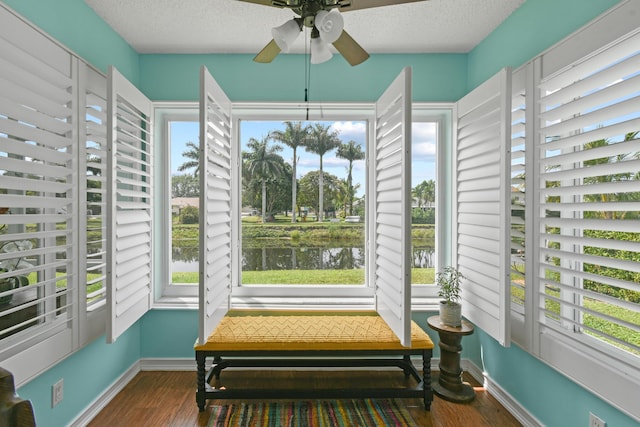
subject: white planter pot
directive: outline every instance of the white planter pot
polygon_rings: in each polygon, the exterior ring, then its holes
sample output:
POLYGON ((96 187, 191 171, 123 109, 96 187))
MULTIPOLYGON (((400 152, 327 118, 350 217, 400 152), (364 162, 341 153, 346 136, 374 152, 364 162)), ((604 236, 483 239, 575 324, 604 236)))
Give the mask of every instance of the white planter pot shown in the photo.
POLYGON ((461 327, 461 304, 459 303, 449 304, 444 301, 440 301, 440 320, 444 325, 452 327, 461 327))

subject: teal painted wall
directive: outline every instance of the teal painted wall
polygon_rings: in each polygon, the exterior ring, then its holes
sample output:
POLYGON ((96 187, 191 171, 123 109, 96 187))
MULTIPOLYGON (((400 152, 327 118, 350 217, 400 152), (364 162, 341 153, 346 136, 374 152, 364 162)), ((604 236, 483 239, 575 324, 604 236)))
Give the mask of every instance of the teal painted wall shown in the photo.
POLYGON ((139 55, 114 31, 82 0, 57 0, 53 1, 39 0, 3 0, 7 5, 37 26, 66 47, 101 71, 106 73, 108 65, 115 65, 123 75, 135 84, 139 83, 139 67, 138 63, 139 55))
POLYGON ((618 3, 618 0, 528 0, 468 54, 468 60, 469 66, 467 88, 471 90, 506 66, 517 68, 578 29, 601 14, 608 9, 618 3))
MULTIPOLYGON (((139 87, 151 100, 199 100, 199 69, 204 64, 232 101, 304 101, 305 77, 305 55, 280 54, 271 64, 259 64, 252 61, 253 55, 141 55, 140 64, 142 78, 139 87)), ((465 95, 466 67, 466 54, 401 55, 374 55, 365 63, 352 67, 338 55, 326 63, 315 65, 311 68, 309 91, 309 101, 346 101, 369 102, 375 101, 406 65, 413 68, 413 96, 415 101, 451 102, 465 95)))
POLYGON ((479 338, 483 364, 480 365, 487 374, 493 380, 547 427, 589 426, 589 411, 606 421, 608 427, 638 427, 638 423, 615 408, 515 345, 504 349, 493 339, 480 330, 477 334, 479 338))
MULTIPOLYGON (((339 56, 312 69, 310 100, 315 101, 373 101, 405 65, 412 65, 414 74, 413 93, 415 101, 453 102, 505 65, 518 66, 598 15, 616 2, 612 0, 529 0, 469 55, 375 55, 364 64, 351 69, 339 56), (549 9, 555 12, 547 17, 549 9)), ((234 101, 301 101, 304 96, 304 57, 300 55, 281 55, 269 66, 253 63, 250 55, 138 55, 80 0, 4 0, 8 5, 102 71, 112 63, 153 100, 197 100, 199 65, 205 64, 234 101)), ((124 372, 140 358, 192 358, 197 329, 197 312, 193 310, 152 310, 114 344, 107 345, 101 337, 19 389, 20 396, 33 400, 38 420, 50 427, 63 426, 70 422, 124 372), (50 408, 50 386, 61 378, 65 380, 65 400, 54 409, 50 408)), ((629 418, 515 346, 504 349, 480 330, 463 341, 463 356, 481 366, 508 392, 515 397, 535 416, 549 426, 587 426, 588 409, 607 420, 609 426, 636 426, 629 418)), ((426 325, 427 313, 414 313, 414 319, 438 341, 426 325)))
POLYGON ((136 324, 119 337, 115 344, 106 344, 105 336, 102 336, 25 385, 18 390, 18 394, 22 398, 31 400, 35 411, 37 426, 50 427, 66 426, 74 419, 85 411, 87 407, 107 389, 124 373, 141 358, 140 345, 141 341, 140 326, 136 324), (64 380, 64 397, 61 403, 54 408, 51 408, 51 386, 60 379, 64 380))
POLYGON ((146 358, 188 358, 195 361, 195 353, 193 348, 198 336, 198 311, 194 309, 183 309, 179 310, 153 310, 147 313, 139 322, 141 326, 141 357, 146 358))

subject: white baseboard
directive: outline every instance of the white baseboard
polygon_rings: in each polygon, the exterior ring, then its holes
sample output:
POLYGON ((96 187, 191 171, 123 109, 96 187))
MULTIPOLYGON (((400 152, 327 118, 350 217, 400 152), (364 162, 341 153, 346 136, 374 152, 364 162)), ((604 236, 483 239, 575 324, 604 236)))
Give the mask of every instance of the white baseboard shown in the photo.
POLYGON ((87 425, 128 383, 141 371, 140 366, 140 361, 137 361, 117 379, 99 396, 80 413, 81 414, 68 425, 71 427, 83 427, 87 425))
POLYGON ((496 400, 504 406, 506 410, 512 414, 524 427, 544 427, 544 425, 507 392, 489 377, 485 373, 484 380, 484 386, 488 393, 492 395, 496 400))
MULTIPOLYGON (((169 359, 165 358, 144 358, 137 361, 86 408, 69 426, 74 427, 81 427, 87 425, 123 388, 141 371, 196 371, 196 363, 194 359, 188 358, 169 359)), ((528 427, 543 427, 541 423, 509 394, 490 378, 476 365, 468 359, 463 359, 460 366, 480 383, 484 384, 485 389, 513 415, 519 422, 528 427)), ((439 358, 431 358, 431 370, 439 371, 439 358)), ((421 357, 413 360, 417 368, 421 368, 421 357)), ((390 369, 387 367, 382 367, 378 369, 390 369)), ((362 369, 372 369, 368 367, 362 369)))
POLYGON ((196 372, 197 366, 195 358, 166 359, 164 358, 144 358, 139 360, 140 368, 141 371, 191 371, 196 372))

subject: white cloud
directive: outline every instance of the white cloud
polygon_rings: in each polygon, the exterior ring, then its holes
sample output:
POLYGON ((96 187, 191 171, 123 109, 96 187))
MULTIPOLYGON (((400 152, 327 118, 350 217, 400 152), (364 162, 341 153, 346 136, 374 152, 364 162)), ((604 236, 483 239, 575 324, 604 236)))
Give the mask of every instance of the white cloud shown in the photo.
POLYGON ((436 139, 437 128, 435 123, 429 122, 414 122, 412 125, 412 136, 414 140, 420 141, 424 140, 435 141, 436 139))
POLYGON ((364 138, 366 134, 366 122, 335 122, 330 128, 339 132, 339 137, 343 142, 347 142, 350 140, 354 140, 357 142, 361 142, 364 138))
POLYGON ((412 156, 415 160, 417 158, 420 159, 431 158, 435 156, 436 152, 436 146, 435 142, 427 141, 423 142, 414 142, 412 145, 412 156))

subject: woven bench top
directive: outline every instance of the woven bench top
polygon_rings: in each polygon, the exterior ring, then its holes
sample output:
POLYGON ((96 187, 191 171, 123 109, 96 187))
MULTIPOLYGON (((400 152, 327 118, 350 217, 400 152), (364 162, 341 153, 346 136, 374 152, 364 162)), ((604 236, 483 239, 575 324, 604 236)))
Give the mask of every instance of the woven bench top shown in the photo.
MULTIPOLYGON (((223 351, 246 350, 252 351, 361 350, 398 350, 405 349, 387 324, 376 312, 368 311, 303 311, 255 310, 231 310, 222 320, 203 345, 195 344, 195 351, 223 351)), ((412 322, 410 349, 433 349, 433 343, 429 337, 416 323, 412 322)))

